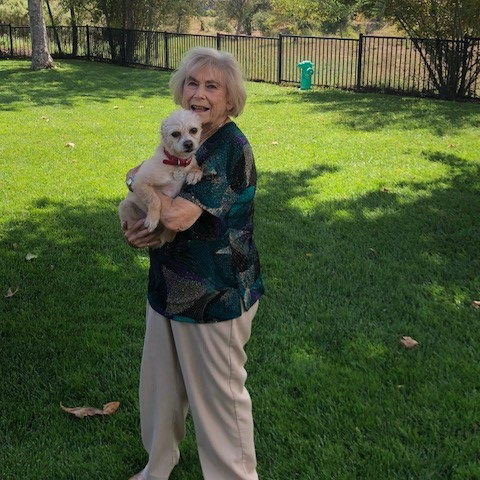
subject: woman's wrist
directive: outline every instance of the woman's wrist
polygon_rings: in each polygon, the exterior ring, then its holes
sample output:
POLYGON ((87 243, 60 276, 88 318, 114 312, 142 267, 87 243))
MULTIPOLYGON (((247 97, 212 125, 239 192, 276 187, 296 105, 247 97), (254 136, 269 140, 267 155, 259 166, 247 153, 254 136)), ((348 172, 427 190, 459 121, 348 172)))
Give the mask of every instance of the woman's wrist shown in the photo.
POLYGON ((135 178, 135 175, 133 174, 130 175, 126 174, 128 175, 125 184, 126 182, 126 185, 129 190, 129 191, 133 192, 132 186, 135 178))
POLYGON ((132 191, 132 185, 136 174, 140 168, 143 163, 143 162, 131 169, 127 172, 125 182, 129 190, 132 191))

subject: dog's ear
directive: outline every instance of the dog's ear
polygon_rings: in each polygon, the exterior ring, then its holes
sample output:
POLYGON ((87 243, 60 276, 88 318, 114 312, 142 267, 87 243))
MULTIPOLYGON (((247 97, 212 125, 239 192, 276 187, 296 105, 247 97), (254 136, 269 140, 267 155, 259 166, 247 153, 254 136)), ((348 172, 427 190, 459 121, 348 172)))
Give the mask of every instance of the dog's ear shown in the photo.
POLYGON ((163 120, 161 123, 159 131, 160 137, 164 137, 166 133, 165 131, 166 127, 166 120, 163 120))

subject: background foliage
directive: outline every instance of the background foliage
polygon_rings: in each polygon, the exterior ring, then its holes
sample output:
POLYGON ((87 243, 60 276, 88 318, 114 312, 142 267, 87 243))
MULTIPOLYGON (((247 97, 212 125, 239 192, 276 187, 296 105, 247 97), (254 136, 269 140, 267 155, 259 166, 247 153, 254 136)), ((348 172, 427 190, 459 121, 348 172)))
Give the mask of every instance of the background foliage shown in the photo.
MULTIPOLYGON (((480 0, 435 0, 431 1, 363 0, 180 0, 173 2, 166 0, 154 0, 147 2, 140 0, 125 1, 121 0, 48 0, 52 13, 48 23, 64 24, 70 23, 141 29, 168 30, 179 32, 188 32, 194 24, 199 26, 200 32, 212 29, 228 33, 251 34, 255 30, 265 35, 277 35, 279 31, 301 34, 335 34, 348 35, 370 32, 372 28, 383 28, 387 22, 397 27, 410 35, 446 38, 461 38, 465 35, 480 35, 480 0)), ((0 22, 19 25, 27 23, 26 4, 18 0, 0 0, 0 22)))

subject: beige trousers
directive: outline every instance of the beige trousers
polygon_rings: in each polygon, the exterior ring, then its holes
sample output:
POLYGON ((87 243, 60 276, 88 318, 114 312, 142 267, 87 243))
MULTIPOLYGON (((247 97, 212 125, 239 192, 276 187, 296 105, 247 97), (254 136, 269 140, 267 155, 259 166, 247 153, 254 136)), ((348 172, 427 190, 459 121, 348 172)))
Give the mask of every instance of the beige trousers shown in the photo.
POLYGON ((180 456, 178 446, 185 434, 185 420, 189 406, 192 414, 203 476, 205 480, 257 480, 251 400, 245 387, 246 373, 244 366, 247 358, 243 348, 250 336, 252 321, 258 307, 258 302, 235 320, 206 324, 195 324, 172 321, 159 314, 147 304, 146 329, 140 379, 140 408, 142 441, 150 457, 144 472, 144 480, 167 480, 180 456))

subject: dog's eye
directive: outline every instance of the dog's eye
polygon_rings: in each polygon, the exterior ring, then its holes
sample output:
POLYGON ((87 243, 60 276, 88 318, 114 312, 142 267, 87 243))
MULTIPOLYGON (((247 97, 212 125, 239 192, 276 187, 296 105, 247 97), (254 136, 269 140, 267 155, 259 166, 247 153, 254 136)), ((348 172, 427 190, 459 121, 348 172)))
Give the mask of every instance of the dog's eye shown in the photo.
POLYGON ((176 138, 180 137, 181 133, 177 131, 175 131, 171 133, 172 137, 176 138))
POLYGON ((190 134, 195 134, 199 131, 198 130, 197 128, 193 128, 189 130, 190 134))

